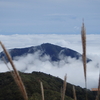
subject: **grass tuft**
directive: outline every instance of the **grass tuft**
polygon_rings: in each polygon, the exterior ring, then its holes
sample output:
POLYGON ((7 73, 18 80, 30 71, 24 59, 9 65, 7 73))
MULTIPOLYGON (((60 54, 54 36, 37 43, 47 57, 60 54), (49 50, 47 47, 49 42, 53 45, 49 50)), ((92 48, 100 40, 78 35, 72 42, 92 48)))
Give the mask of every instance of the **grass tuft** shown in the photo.
POLYGON ((61 100, 64 100, 65 96, 66 86, 67 82, 66 84, 67 75, 65 75, 63 83, 63 88, 61 90, 61 100))
POLYGON ((75 88, 73 85, 73 94, 74 100, 77 100, 75 88))
MULTIPOLYGON (((3 49, 4 52, 6 55, 13 69, 13 72, 11 74, 13 77, 17 85, 17 84, 22 94, 23 98, 26 100, 28 100, 28 97, 23 83, 22 81, 21 78, 16 68, 15 68, 15 66, 11 58, 11 56, 9 54, 6 49, 5 46, 2 44, 2 42, 0 41, 0 44, 3 49), (12 74, 13 73, 13 74, 12 74)), ((5 61, 5 60, 4 60, 5 61)), ((6 62, 5 63, 6 63, 6 62)), ((9 68, 9 67, 8 67, 9 68)))
POLYGON ((81 33, 82 45, 83 54, 82 55, 83 65, 84 71, 85 83, 87 79, 85 78, 87 77, 86 74, 86 31, 84 26, 84 22, 82 25, 81 33))
POLYGON ((42 100, 44 100, 44 93, 43 84, 40 80, 41 92, 42 96, 42 100))
POLYGON ((86 95, 86 100, 87 100, 87 75, 86 62, 87 64, 86 57, 86 30, 84 25, 84 21, 82 24, 81 34, 82 46, 83 53, 82 56, 83 63, 84 75, 85 81, 86 95))

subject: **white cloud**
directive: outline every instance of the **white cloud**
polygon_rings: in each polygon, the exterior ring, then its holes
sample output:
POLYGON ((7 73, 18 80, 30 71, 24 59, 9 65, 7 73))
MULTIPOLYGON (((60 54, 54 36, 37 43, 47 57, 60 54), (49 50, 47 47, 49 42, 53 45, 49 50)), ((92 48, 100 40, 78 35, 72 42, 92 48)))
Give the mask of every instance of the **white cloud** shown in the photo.
MULTIPOLYGON (((79 35, 71 34, 73 35, 64 34, 60 35, 62 34, 41 34, 25 35, 21 35, 15 34, 17 35, 0 35, 0 39, 6 47, 7 49, 16 48, 20 48, 24 47, 33 46, 39 45, 43 43, 50 43, 58 45, 64 47, 70 48, 79 52, 80 53, 82 53, 81 38, 81 36, 79 35)), ((99 48, 100 42, 100 35, 96 34, 97 35, 92 34, 91 35, 87 35, 87 55, 92 54, 100 55, 100 46, 99 48)), ((1 48, 0 51, 2 50, 1 48)))
MULTIPOLYGON (((67 57, 67 59, 69 62, 70 63, 66 63, 66 59, 66 58, 61 60, 60 62, 50 62, 50 58, 48 56, 44 56, 44 58, 42 59, 40 59, 38 54, 40 53, 37 53, 33 55, 30 54, 26 56, 24 56, 17 58, 17 61, 14 61, 14 63, 17 69, 21 71, 26 73, 30 73, 34 71, 38 71, 53 75, 59 77, 63 79, 64 75, 67 74, 67 80, 68 82, 73 84, 78 85, 84 88, 85 87, 84 82, 83 63, 79 60, 73 59, 69 57, 68 59, 67 57)), ((88 87, 89 89, 94 88, 95 88, 99 85, 98 84, 99 68, 96 66, 98 62, 95 60, 92 62, 88 63, 87 68, 87 75, 88 87)), ((0 64, 1 68, 0 66, 0 70, 2 72, 8 71, 8 70, 4 63, 0 64)), ((9 63, 10 69, 12 69, 9 63)))
MULTIPOLYGON (((34 54, 34 56, 30 54, 26 56, 19 57, 15 58, 19 61, 14 61, 15 64, 17 69, 23 72, 41 71, 46 73, 51 74, 55 76, 57 76, 63 79, 63 78, 66 73, 68 77, 67 81, 73 84, 78 85, 84 87, 84 80, 83 65, 81 61, 79 60, 63 57, 60 58, 65 58, 59 62, 50 62, 50 57, 45 55, 42 59, 40 59, 38 54, 41 52, 38 52, 34 54), (66 64, 66 58, 69 62, 69 63, 66 64)), ((74 35, 76 34, 70 35, 66 35, 68 34, 63 35, 59 34, 42 34, 24 35, 19 35, 15 34, 17 35, 0 35, 0 39, 6 47, 7 49, 16 48, 22 48, 26 47, 39 45, 43 43, 50 43, 58 45, 63 47, 70 48, 81 53, 82 51, 81 40, 81 36, 79 35, 74 35)), ((100 46, 99 48, 100 40, 100 35, 96 35, 92 34, 91 35, 87 35, 87 57, 93 60, 87 64, 87 74, 88 84, 88 88, 96 88, 98 83, 99 69, 98 67, 100 66, 99 60, 100 58, 100 46)), ((3 62, 0 62, 0 72, 4 72, 8 71, 7 67, 6 66, 3 62)), ((1 51, 2 51, 1 47, 0 50, 1 51)), ((10 67, 10 64, 9 65, 10 67)))

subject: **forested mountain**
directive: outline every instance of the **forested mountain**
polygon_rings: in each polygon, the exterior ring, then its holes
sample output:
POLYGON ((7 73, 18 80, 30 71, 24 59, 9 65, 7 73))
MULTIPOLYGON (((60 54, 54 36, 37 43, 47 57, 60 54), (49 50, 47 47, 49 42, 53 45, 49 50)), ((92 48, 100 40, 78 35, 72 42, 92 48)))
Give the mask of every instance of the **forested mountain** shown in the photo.
MULTIPOLYGON (((43 83, 44 89, 45 100, 61 100, 61 98, 60 94, 61 88, 63 85, 63 80, 60 79, 60 78, 52 76, 53 75, 43 73, 41 72, 24 73, 21 73, 20 71, 20 75, 22 79, 24 84, 25 84, 26 89, 29 99, 30 100, 41 100, 41 94, 40 85, 40 81, 44 82, 43 83)), ((7 73, 0 73, 0 100, 23 100, 23 98, 15 82, 14 81, 14 80, 11 75, 10 72, 5 72, 7 73)), ((75 86, 77 98, 77 100, 87 100, 85 99, 86 95, 85 96, 86 92, 85 89, 82 88, 78 86, 75 86)), ((73 100, 73 96, 72 85, 68 83, 67 83, 65 100, 73 100)), ((95 94, 97 93, 92 92, 89 90, 87 90, 88 100, 95 100, 95 94)))
MULTIPOLYGON (((62 47, 48 43, 45 43, 38 46, 34 46, 25 48, 16 48, 8 50, 13 60, 15 57, 18 57, 29 54, 33 54, 39 51, 40 51, 39 56, 41 57, 46 56, 44 55, 50 56, 51 61, 58 61, 62 59, 61 56, 65 57, 69 57, 77 59, 82 59, 82 55, 76 51, 75 51, 71 49, 62 47)), ((4 56, 7 61, 8 61, 3 51, 2 53, 1 51, 0 56, 1 60, 3 56, 4 56)), ((91 60, 87 58, 87 62, 91 61, 91 60)))

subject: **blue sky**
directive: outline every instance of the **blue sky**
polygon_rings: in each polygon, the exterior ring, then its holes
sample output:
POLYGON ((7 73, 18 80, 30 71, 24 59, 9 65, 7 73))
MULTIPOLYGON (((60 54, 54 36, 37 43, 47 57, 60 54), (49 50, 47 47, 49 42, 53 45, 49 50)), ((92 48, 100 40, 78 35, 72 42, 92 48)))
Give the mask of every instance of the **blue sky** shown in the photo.
POLYGON ((100 0, 8 0, 0 0, 0 34, 4 34, 2 35, 9 34, 7 35, 12 34, 48 34, 80 34, 81 27, 82 23, 82 19, 84 18, 87 34, 99 34, 100 32, 100 0))

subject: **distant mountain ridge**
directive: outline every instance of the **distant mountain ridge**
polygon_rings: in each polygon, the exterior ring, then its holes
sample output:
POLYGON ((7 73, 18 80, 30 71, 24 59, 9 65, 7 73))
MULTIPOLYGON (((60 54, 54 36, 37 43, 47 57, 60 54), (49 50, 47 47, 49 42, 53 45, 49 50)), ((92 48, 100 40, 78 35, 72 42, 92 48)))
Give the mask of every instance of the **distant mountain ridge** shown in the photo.
MULTIPOLYGON (((65 57, 69 57, 77 59, 82 58, 82 55, 76 51, 75 51, 71 49, 62 47, 52 44, 48 43, 43 43, 45 44, 42 44, 38 46, 34 46, 23 48, 18 48, 10 49, 8 50, 12 58, 13 59, 18 56, 18 57, 29 54, 33 54, 39 51, 41 51, 41 54, 38 56, 43 57, 45 55, 51 56, 50 57, 52 62, 53 61, 60 61, 61 60, 60 56, 63 55, 65 57)), ((7 61, 8 61, 6 56, 5 56, 4 52, 1 52, 0 54, 0 58, 1 60, 3 56, 7 61)), ((87 58, 87 62, 91 61, 91 60, 87 58)))

